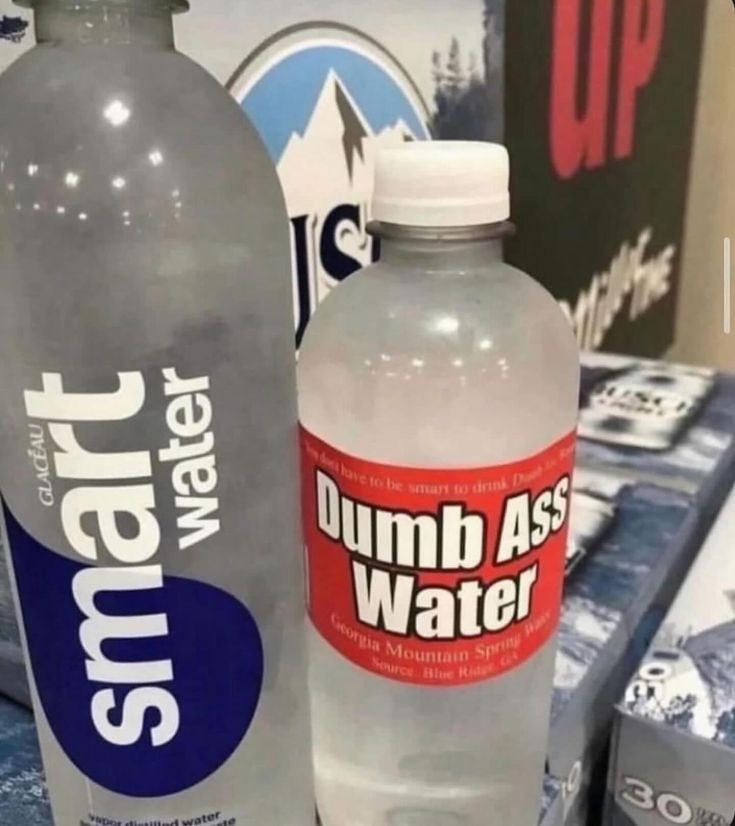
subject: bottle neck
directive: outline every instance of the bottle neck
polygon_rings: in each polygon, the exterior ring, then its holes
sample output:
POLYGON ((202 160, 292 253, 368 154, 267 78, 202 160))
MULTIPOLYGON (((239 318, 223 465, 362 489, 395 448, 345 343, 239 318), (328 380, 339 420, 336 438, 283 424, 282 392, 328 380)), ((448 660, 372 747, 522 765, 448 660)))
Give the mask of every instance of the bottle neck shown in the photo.
POLYGON ((381 261, 390 265, 420 269, 425 271, 454 273, 479 270, 493 263, 502 261, 503 253, 502 238, 513 230, 509 224, 501 224, 478 228, 469 228, 427 231, 419 228, 387 226, 377 224, 370 229, 381 238, 381 261))
POLYGON ((171 50, 174 46, 174 39, 171 3, 160 0, 37 0, 34 9, 36 36, 38 43, 50 43, 76 45, 96 44, 115 45, 138 45, 171 50))

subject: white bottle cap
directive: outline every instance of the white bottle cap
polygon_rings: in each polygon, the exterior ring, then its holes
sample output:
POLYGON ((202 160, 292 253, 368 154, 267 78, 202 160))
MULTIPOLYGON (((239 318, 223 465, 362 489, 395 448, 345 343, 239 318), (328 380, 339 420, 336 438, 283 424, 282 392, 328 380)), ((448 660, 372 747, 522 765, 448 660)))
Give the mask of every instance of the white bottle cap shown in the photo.
POLYGON ((486 142, 456 141, 417 141, 382 150, 377 155, 372 213, 372 218, 378 222, 427 227, 453 227, 487 224, 506 221, 510 215, 509 186, 509 159, 507 150, 503 145, 486 142))

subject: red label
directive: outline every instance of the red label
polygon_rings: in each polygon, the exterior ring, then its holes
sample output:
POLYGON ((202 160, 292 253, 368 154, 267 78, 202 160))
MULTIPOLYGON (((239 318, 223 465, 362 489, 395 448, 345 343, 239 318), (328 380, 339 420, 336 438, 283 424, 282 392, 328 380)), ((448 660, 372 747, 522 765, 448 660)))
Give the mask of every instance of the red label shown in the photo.
POLYGON ((304 516, 307 557, 309 615, 321 636, 350 661, 372 672, 402 682, 431 685, 457 685, 488 679, 521 665, 554 634, 560 611, 575 435, 569 435, 533 457, 506 465, 467 469, 426 469, 397 467, 365 461, 341 452, 301 429, 304 516))

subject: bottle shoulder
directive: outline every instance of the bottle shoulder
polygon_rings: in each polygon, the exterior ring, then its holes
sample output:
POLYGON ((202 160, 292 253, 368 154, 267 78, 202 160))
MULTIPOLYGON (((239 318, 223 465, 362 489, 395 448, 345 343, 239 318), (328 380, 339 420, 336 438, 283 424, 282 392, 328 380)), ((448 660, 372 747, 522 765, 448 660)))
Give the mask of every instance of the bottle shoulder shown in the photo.
POLYGON ((18 98, 20 104, 25 97, 32 109, 38 100, 44 102, 44 95, 54 96, 69 94, 78 89, 86 90, 106 85, 116 85, 120 89, 137 87, 154 96, 180 78, 182 85, 201 84, 224 91, 216 79, 196 62, 175 49, 142 45, 74 44, 39 43, 15 59, 0 75, 0 92, 5 95, 12 94, 14 88, 26 86, 25 93, 18 98), (36 84, 31 95, 27 87, 31 82, 36 84))
POLYGON ((298 374, 300 417, 307 430, 347 453, 386 462, 421 467, 472 467, 518 460, 538 452, 570 432, 576 422, 579 374, 578 350, 570 326, 554 299, 528 276, 500 263, 472 273, 438 274, 394 270, 382 264, 365 269, 334 290, 317 311, 304 336, 299 355, 298 374))
POLYGON ((332 292, 317 310, 307 329, 300 353, 301 363, 322 359, 328 350, 335 358, 358 367, 360 362, 391 352, 420 360, 423 354, 452 359, 471 357, 479 364, 494 363, 511 358, 516 362, 534 358, 544 352, 557 352, 561 358, 578 360, 577 344, 570 326, 554 297, 528 274, 502 262, 495 262, 481 270, 459 273, 433 273, 393 267, 380 263, 368 267, 348 279, 332 292))
POLYGON ((143 140, 166 140, 204 161, 214 162, 222 150, 236 151, 245 144, 259 141, 233 97, 201 66, 176 51, 146 47, 90 45, 72 47, 43 44, 35 47, 15 61, 0 77, 0 100, 3 110, 13 114, 0 122, 0 139, 6 148, 23 141, 54 148, 57 154, 72 151, 79 144, 90 145, 94 143, 120 154, 130 151, 143 140), (211 136, 215 130, 221 133, 215 142, 211 136))
POLYGON ((78 47, 41 45, 19 58, 0 78, 0 107, 14 115, 0 120, 0 207, 16 235, 24 230, 27 215, 32 212, 77 217, 90 222, 98 215, 101 228, 113 220, 123 233, 132 221, 140 232, 156 234, 163 223, 174 227, 182 217, 193 231, 212 239, 232 238, 244 219, 266 230, 283 220, 283 201, 273 165, 261 141, 235 101, 202 67, 173 50, 134 47, 89 45, 78 47))

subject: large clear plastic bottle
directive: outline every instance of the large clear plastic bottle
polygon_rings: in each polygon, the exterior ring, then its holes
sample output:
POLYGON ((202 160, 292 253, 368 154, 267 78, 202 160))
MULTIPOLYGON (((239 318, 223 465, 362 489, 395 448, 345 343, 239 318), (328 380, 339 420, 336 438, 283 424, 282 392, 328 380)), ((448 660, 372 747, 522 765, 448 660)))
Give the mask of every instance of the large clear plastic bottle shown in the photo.
POLYGON ((0 475, 9 552, 29 662, 34 705, 56 826, 205 823, 209 826, 304 826, 313 820, 302 617, 301 547, 296 467, 296 416, 288 226, 276 175, 262 145, 234 102, 207 72, 174 51, 172 12, 186 7, 184 0, 38 0, 33 4, 39 45, 11 66, 0 80, 0 475))
MULTIPOLYGON (((578 355, 573 333, 553 298, 530 277, 502 262, 500 238, 508 228, 508 159, 498 145, 436 142, 387 150, 378 161, 373 215, 382 241, 381 261, 348 280, 327 299, 312 319, 299 354, 299 397, 311 614, 310 667, 318 808, 325 826, 485 826, 532 826, 537 822, 546 744, 555 646, 553 636, 560 601, 564 552, 564 513, 557 514, 554 537, 507 565, 510 571, 537 561, 541 567, 532 597, 546 599, 546 613, 518 602, 512 630, 457 641, 417 640, 410 613, 386 608, 379 629, 369 611, 357 622, 343 591, 364 592, 366 580, 353 573, 383 569, 392 577, 404 572, 426 576, 386 550, 385 515, 370 505, 396 510, 396 519, 431 517, 438 507, 429 494, 402 498, 411 489, 437 492, 437 499, 462 504, 462 481, 501 492, 493 499, 474 496, 460 513, 484 512, 490 541, 500 528, 503 498, 523 490, 537 497, 547 473, 562 499, 568 496, 577 409, 578 355), (543 629, 528 648, 519 642, 518 657, 506 655, 536 622, 543 629), (461 665, 475 658, 474 645, 487 643, 487 660, 475 669, 461 665), (375 544, 361 543, 373 524, 375 544)), ((440 610, 422 620, 425 636, 440 636, 442 602, 436 594, 421 605, 440 610)), ((514 593, 508 584, 484 617, 497 629, 506 621, 494 610, 514 593)), ((476 633, 472 582, 467 585, 467 633, 476 633)), ((430 524, 415 522, 408 540, 437 537, 430 524)), ((500 566, 480 571, 483 588, 503 573, 500 566)), ((439 572, 433 579, 455 589, 458 574, 439 572)), ((536 521, 537 539, 544 539, 540 504, 536 521)))

